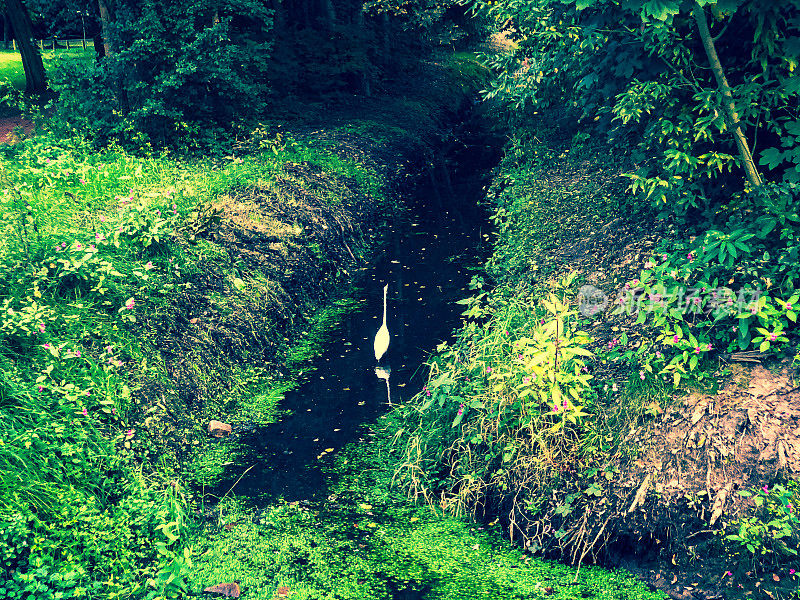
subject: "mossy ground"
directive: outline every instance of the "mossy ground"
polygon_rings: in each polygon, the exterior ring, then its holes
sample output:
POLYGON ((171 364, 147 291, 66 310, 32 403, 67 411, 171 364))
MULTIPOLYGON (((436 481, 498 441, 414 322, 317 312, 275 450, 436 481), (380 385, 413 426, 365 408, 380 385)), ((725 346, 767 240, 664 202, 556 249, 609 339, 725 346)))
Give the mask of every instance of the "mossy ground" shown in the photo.
POLYGON ((268 600, 285 595, 298 599, 385 600, 401 598, 449 600, 483 598, 502 600, 533 598, 628 600, 664 598, 624 572, 614 572, 594 567, 575 568, 536 558, 507 542, 497 525, 484 527, 444 515, 426 506, 414 505, 391 488, 390 474, 386 468, 388 457, 382 450, 400 423, 391 423, 338 455, 326 467, 332 485, 328 499, 319 503, 280 503, 269 506, 251 506, 245 498, 227 499, 205 512, 207 517, 197 537, 192 584, 197 589, 228 581, 239 580, 245 597, 268 600))

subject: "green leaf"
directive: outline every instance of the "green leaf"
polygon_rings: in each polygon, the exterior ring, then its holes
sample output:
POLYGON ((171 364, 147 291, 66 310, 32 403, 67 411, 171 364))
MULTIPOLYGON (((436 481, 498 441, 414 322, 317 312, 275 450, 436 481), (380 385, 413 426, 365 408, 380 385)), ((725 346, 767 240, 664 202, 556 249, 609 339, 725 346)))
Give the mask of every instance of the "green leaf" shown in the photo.
POLYGON ((597 0, 577 0, 575 4, 577 10, 580 11, 584 10, 596 4, 597 0))
POLYGON ((784 161, 785 153, 781 150, 775 147, 771 147, 761 151, 761 157, 759 160, 759 165, 766 165, 770 171, 780 165, 784 161))
POLYGON ((676 0, 649 0, 643 4, 642 11, 642 15, 646 17, 651 17, 656 20, 664 22, 680 12, 680 2, 676 0))

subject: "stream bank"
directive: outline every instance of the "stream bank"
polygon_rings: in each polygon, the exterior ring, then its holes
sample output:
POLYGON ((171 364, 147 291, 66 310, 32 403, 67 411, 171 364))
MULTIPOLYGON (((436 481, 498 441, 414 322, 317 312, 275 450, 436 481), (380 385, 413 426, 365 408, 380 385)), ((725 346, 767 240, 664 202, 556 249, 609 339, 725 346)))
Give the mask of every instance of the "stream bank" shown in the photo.
POLYGON ((191 586, 194 590, 236 581, 243 598, 397 600, 497 598, 605 598, 619 600, 661 598, 628 574, 591 567, 580 569, 539 560, 507 541, 497 522, 481 527, 413 502, 393 485, 393 446, 405 425, 389 407, 405 407, 422 388, 427 376, 424 358, 461 323, 462 299, 471 293, 467 285, 486 257, 487 223, 476 202, 483 196, 484 180, 468 175, 488 171, 486 146, 460 136, 462 153, 450 174, 451 188, 419 187, 407 202, 408 212, 391 227, 385 251, 358 278, 363 303, 343 317, 330 344, 306 368, 301 386, 286 394, 281 405, 290 411, 271 424, 251 429, 226 442, 245 447, 224 484, 212 491, 218 498, 203 510, 195 540, 191 586), (389 353, 376 370, 371 343, 381 319, 383 285, 389 283, 388 327, 392 335, 389 353))

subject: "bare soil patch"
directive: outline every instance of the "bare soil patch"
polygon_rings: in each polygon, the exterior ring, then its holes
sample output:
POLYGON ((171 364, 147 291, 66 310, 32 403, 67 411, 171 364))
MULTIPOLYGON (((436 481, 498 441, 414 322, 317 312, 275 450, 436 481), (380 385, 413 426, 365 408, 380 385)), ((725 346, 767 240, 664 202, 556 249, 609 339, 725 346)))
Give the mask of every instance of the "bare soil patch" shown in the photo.
POLYGON ((14 144, 19 142, 24 137, 28 137, 34 132, 34 122, 17 116, 15 117, 0 117, 0 144, 14 144), (21 130, 22 136, 20 134, 21 130))

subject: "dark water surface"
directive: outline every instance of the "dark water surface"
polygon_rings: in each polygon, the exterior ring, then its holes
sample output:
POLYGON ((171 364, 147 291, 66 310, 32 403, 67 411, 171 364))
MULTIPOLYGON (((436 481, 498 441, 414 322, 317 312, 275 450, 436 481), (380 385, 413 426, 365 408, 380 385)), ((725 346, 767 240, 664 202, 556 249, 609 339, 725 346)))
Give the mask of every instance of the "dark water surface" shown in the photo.
POLYGON ((304 384, 287 394, 281 407, 290 412, 278 422, 243 435, 252 452, 247 463, 240 468, 256 465, 236 484, 235 493, 267 501, 282 497, 288 500, 318 500, 327 495, 322 463, 349 443, 366 436, 368 426, 389 409, 389 401, 402 404, 422 389, 428 373, 423 362, 441 341, 448 340, 460 323, 463 306, 454 302, 470 295, 468 284, 476 267, 486 259, 485 235, 488 231, 486 214, 479 206, 486 175, 497 156, 489 146, 464 146, 468 159, 458 161, 463 171, 453 170, 445 186, 419 189, 408 219, 398 222, 387 236, 390 241, 383 255, 358 278, 357 285, 364 302, 341 323, 340 334, 313 363, 314 369, 304 384), (372 341, 382 322, 383 286, 389 284, 387 325, 392 339, 377 375, 372 341))
POLYGON ((236 487, 236 494, 274 498, 281 496, 289 500, 318 499, 326 486, 318 462, 366 433, 364 425, 374 422, 393 403, 403 403, 420 390, 426 379, 425 359, 438 343, 448 339, 459 324, 463 306, 454 303, 469 295, 468 284, 473 272, 470 268, 480 264, 484 224, 451 215, 419 217, 410 222, 399 223, 392 233, 393 240, 383 256, 365 273, 359 286, 364 301, 359 309, 346 317, 339 330, 341 335, 313 363, 314 370, 304 384, 287 394, 281 406, 291 412, 278 422, 245 435, 245 440, 253 449, 254 466, 236 487), (389 284, 387 324, 391 337, 390 346, 377 374, 372 340, 382 323, 383 286, 389 284))

